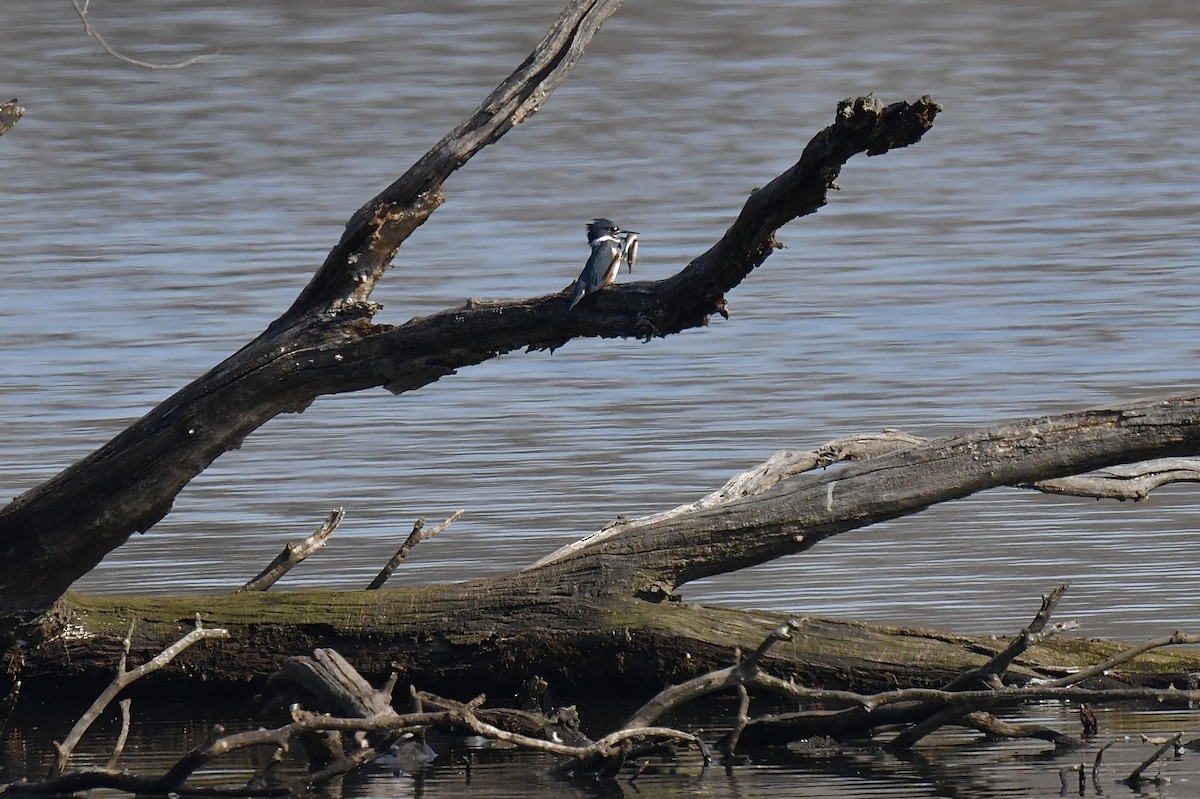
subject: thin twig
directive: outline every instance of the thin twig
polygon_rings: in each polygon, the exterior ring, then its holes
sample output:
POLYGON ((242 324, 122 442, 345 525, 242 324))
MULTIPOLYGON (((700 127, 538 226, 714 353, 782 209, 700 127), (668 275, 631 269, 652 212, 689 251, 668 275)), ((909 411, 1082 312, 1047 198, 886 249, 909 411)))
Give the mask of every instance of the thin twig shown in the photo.
POLYGON ((96 40, 108 54, 118 59, 131 64, 153 70, 177 70, 214 57, 217 54, 206 54, 194 57, 182 62, 163 64, 143 61, 124 54, 114 49, 90 23, 88 19, 89 6, 90 0, 83 0, 82 6, 78 0, 72 0, 72 5, 84 26, 86 35, 96 40))
POLYGON ((79 719, 61 744, 55 743, 57 755, 49 770, 48 779, 61 775, 74 749, 90 727, 116 695, 131 683, 162 668, 192 645, 202 640, 229 638, 228 630, 218 628, 204 629, 198 613, 195 628, 161 652, 151 660, 132 670, 126 670, 126 660, 133 628, 132 620, 125 638, 117 672, 110 684, 79 719))
POLYGON ((131 722, 130 711, 131 699, 126 698, 121 700, 119 704, 122 720, 122 725, 111 755, 107 762, 106 767, 114 770, 117 766, 127 740, 131 722))
POLYGON ((739 698, 739 703, 734 727, 728 735, 724 738, 719 747, 726 757, 732 757, 735 753, 741 734, 750 720, 749 714, 750 698, 745 685, 737 685, 737 691, 739 698))
POLYGON ((344 509, 340 507, 330 513, 320 527, 310 535, 297 544, 288 542, 280 553, 265 569, 235 592, 266 591, 293 568, 323 547, 345 517, 344 509))
MULTIPOLYGON (((969 671, 952 681, 944 690, 952 691, 973 681, 981 682, 995 689, 1002 689, 1001 678, 1013 661, 1035 641, 1040 639, 1057 605, 1068 588, 1064 583, 1042 598, 1042 603, 1030 624, 1001 652, 994 656, 981 668, 969 671)), ((954 723, 976 708, 952 704, 935 711, 930 716, 900 732, 886 745, 889 750, 909 749, 922 739, 943 726, 954 723)))
POLYGON ((638 709, 625 723, 624 727, 641 727, 649 725, 673 708, 708 694, 745 684, 755 686, 762 686, 761 678, 782 683, 782 681, 761 673, 756 666, 771 646, 781 641, 790 640, 793 631, 799 629, 806 623, 806 619, 790 620, 787 624, 771 631, 754 653, 736 665, 709 673, 680 684, 666 688, 638 709))
POLYGON ((1058 679, 1046 681, 1040 684, 1049 687, 1056 687, 1073 685, 1093 676, 1101 674, 1150 650, 1167 646, 1186 644, 1200 644, 1200 635, 1192 635, 1177 631, 1170 636, 1150 640, 1116 655, 1099 664, 1092 666, 1058 679))
POLYGON ((366 590, 375 590, 381 588, 402 561, 406 559, 412 548, 422 541, 432 538, 445 530, 465 513, 465 510, 460 509, 440 524, 429 530, 424 530, 424 517, 418 518, 405 542, 368 586, 366 590))

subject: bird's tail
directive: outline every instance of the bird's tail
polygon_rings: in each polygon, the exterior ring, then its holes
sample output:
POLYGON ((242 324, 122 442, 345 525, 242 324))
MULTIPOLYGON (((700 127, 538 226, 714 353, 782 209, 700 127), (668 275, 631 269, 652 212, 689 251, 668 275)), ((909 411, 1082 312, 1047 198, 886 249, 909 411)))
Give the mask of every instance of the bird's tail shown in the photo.
POLYGON ((575 307, 578 302, 582 299, 586 292, 586 288, 582 279, 576 281, 571 299, 568 308, 568 313, 575 307))

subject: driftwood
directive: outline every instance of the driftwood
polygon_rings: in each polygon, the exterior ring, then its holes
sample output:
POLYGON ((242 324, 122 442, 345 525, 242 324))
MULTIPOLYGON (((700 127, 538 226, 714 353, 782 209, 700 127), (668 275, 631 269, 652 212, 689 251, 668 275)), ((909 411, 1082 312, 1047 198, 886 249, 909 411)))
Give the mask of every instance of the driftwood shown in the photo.
MULTIPOLYGON (((236 688, 266 678, 288 654, 313 646, 313 630, 375 680, 401 668, 408 680, 444 691, 481 686, 513 693, 535 673, 578 691, 643 691, 666 680, 675 682, 724 666, 731 646, 754 650, 762 624, 785 624, 778 614, 698 607, 668 600, 690 579, 797 551, 838 532, 918 510, 933 502, 1074 467, 1068 443, 1083 429, 1091 441, 1109 441, 1113 454, 1172 429, 1167 417, 1191 406, 1183 399, 1031 420, 964 436, 913 444, 868 459, 837 464, 901 442, 894 434, 867 437, 865 447, 844 439, 808 453, 790 453, 731 481, 724 499, 615 525, 520 572, 472 583, 363 592, 312 591, 182 599, 68 596, 52 619, 44 645, 25 651, 24 679, 31 685, 58 674, 66 657, 77 671, 103 673, 129 614, 138 616, 141 652, 146 656, 178 633, 177 621, 203 606, 207 622, 229 629, 239 644, 235 651, 211 648, 193 654, 173 676, 236 688), (987 451, 1019 453, 1013 460, 986 458, 987 451)), ((992 640, 809 619, 804 636, 771 654, 777 668, 805 684, 874 691, 899 684, 937 689, 967 669, 981 666, 999 651, 992 640)), ((1014 668, 1027 676, 1053 680, 1129 649, 1122 645, 1057 636, 1022 654, 1014 668)), ((1168 655, 1149 653, 1116 667, 1116 677, 1137 685, 1187 684, 1200 669, 1200 652, 1189 650, 1168 655)))
POLYGON ((382 587, 415 546, 422 541, 432 538, 444 531, 465 513, 462 509, 453 514, 440 524, 425 530, 423 517, 418 519, 409 536, 380 572, 367 587, 367 590, 375 590, 382 587))
MULTIPOLYGON (((182 756, 161 776, 146 776, 115 770, 121 743, 106 768, 66 773, 67 758, 90 724, 120 689, 199 639, 200 626, 142 668, 126 671, 123 653, 116 681, 106 689, 58 748, 58 759, 45 779, 0 785, 2 793, 42 795, 105 788, 146 796, 180 795, 271 796, 304 794, 338 776, 374 762, 388 762, 413 774, 435 762, 437 754, 423 742, 426 730, 437 729, 448 735, 470 735, 563 758, 552 773, 562 777, 609 780, 631 765, 634 780, 650 758, 676 759, 679 745, 694 747, 704 765, 717 761, 728 768, 744 762, 737 754, 738 743, 782 745, 820 735, 846 742, 876 742, 879 734, 892 735, 884 749, 907 750, 939 726, 954 724, 995 737, 1040 738, 1063 750, 1083 745, 1083 739, 1043 725, 1010 723, 992 714, 1035 699, 1086 696, 1097 702, 1134 697, 1156 702, 1191 705, 1200 699, 1199 690, 1074 688, 1111 664, 1101 664, 1056 682, 1003 682, 1016 657, 1054 632, 1048 621, 1066 586, 1046 596, 1032 623, 984 665, 964 673, 935 691, 896 690, 872 696, 809 688, 767 673, 763 662, 770 649, 805 633, 806 620, 792 620, 770 632, 746 658, 735 652, 733 665, 665 689, 632 714, 620 727, 593 741, 581 733, 575 708, 561 708, 552 717, 536 711, 484 707, 484 694, 465 702, 411 689, 416 709, 402 715, 392 707, 392 692, 399 676, 394 672, 382 689, 376 689, 338 652, 320 648, 310 656, 289 658, 267 683, 267 705, 286 710, 288 720, 279 727, 227 734, 218 726, 208 740, 182 756), (712 747, 698 733, 657 724, 659 718, 701 698, 735 689, 741 698, 731 731, 712 747), (195 787, 187 782, 197 769, 230 752, 248 747, 270 747, 275 753, 249 782, 233 785, 195 787), (752 719, 750 688, 757 694, 776 694, 809 707, 798 712, 752 719), (291 776, 280 774, 280 754, 297 738, 310 755, 306 774, 291 776)), ((1161 746, 1121 782, 1134 786, 1158 778, 1142 776, 1168 750, 1182 751, 1182 733, 1172 737, 1145 741, 1161 746)), ((1084 786, 1083 766, 1060 768, 1064 786, 1075 772, 1084 786)), ((1198 638, 1177 634, 1162 644, 1194 643, 1198 638)), ((1098 751, 1092 776, 1095 781, 1106 745, 1098 751)), ((121 706, 128 729, 128 699, 121 706)))

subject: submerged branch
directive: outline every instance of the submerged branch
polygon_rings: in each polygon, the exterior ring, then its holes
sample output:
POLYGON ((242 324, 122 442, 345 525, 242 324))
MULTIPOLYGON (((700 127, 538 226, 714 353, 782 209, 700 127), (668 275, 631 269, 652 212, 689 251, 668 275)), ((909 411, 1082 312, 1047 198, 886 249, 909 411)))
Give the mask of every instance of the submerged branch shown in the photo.
POLYGON ((201 640, 229 638, 228 630, 203 627, 197 614, 195 628, 147 662, 131 670, 126 668, 126 658, 129 651, 134 625, 131 621, 123 643, 122 651, 116 673, 112 681, 77 722, 61 744, 56 744, 57 755, 49 771, 50 778, 61 775, 76 746, 90 727, 114 698, 126 687, 137 680, 162 668, 191 646, 201 640))

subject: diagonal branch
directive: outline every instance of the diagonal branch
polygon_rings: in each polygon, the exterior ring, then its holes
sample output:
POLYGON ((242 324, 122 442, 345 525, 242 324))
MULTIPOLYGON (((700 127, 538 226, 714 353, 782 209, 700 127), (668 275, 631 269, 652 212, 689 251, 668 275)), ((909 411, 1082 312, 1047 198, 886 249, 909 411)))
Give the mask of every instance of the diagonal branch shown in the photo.
POLYGON ((197 613, 195 628, 147 662, 133 669, 126 669, 126 661, 134 625, 132 619, 123 642, 123 649, 115 676, 112 681, 77 722, 61 744, 56 744, 57 756, 49 771, 49 777, 56 777, 62 773, 75 748, 90 727, 113 699, 126 687, 137 680, 162 668, 193 644, 205 639, 221 639, 230 637, 227 630, 218 628, 204 628, 197 613))
POLYGON ((236 593, 250 591, 266 591, 293 568, 313 554, 323 548, 344 517, 344 509, 340 507, 332 511, 318 529, 298 543, 287 542, 279 555, 255 577, 239 588, 236 593))
MULTIPOLYGON (((574 314, 566 315, 566 291, 521 301, 476 302, 394 327, 371 324, 375 307, 365 299, 399 245, 441 201, 438 192, 429 188, 403 202, 395 183, 352 218, 342 241, 294 306, 253 342, 150 412, 96 452, 0 509, 0 617, 29 618, 44 610, 72 583, 136 531, 145 531, 168 513, 178 492, 214 460, 279 413, 303 411, 317 396, 383 386, 396 393, 417 389, 455 371, 518 349, 554 348, 577 336, 652 338, 705 324, 711 312, 727 313, 723 296, 771 254, 778 226, 821 207, 844 162, 857 153, 875 154, 917 142, 941 108, 929 98, 887 106, 872 97, 840 103, 834 123, 816 136, 793 167, 751 195, 737 221, 715 246, 670 279, 610 287, 574 314)), ((536 108, 611 8, 601 3, 568 26, 562 55, 544 68, 527 75, 528 62, 517 70, 524 89, 500 92, 500 108, 484 107, 505 119, 489 126, 468 125, 473 145, 439 154, 442 144, 418 163, 417 177, 447 173, 536 108)), ((427 185, 415 177, 403 183, 413 189, 427 185)), ((547 39, 559 41, 559 28, 567 13, 547 39)), ((592 7, 578 2, 571 9, 592 7)))
POLYGON ((563 82, 605 20, 618 10, 625 0, 576 0, 566 7, 528 58, 469 115, 401 176, 352 215, 341 238, 295 303, 275 324, 284 324, 312 310, 336 310, 341 303, 365 302, 390 263, 400 245, 442 202, 441 186, 446 179, 483 148, 535 113, 556 87, 563 82))
POLYGON ((817 473, 806 473, 778 481, 768 489, 709 507, 703 507, 644 526, 634 522, 586 540, 509 579, 557 580, 575 585, 601 574, 606 585, 647 597, 659 596, 695 579, 730 572, 806 550, 828 537, 883 521, 914 514, 934 505, 995 487, 1035 482, 1158 456, 1188 456, 1200 453, 1200 395, 1145 400, 1141 402, 1023 420, 962 435, 938 439, 817 473))
MULTIPOLYGON (((376 308, 366 301, 402 241, 441 204, 440 182, 485 146, 534 113, 569 72, 602 22, 619 8, 622 0, 573 0, 561 14, 536 50, 467 118, 409 170, 353 216, 337 246, 292 307, 263 334, 207 374, 175 394, 100 449, 0 510, 0 616, 19 624, 39 615, 73 582, 136 531, 144 531, 168 513, 179 490, 224 452, 239 446, 245 436, 280 413, 302 411, 317 396, 384 385, 394 378, 386 364, 363 375, 340 367, 349 360, 340 351, 371 331, 370 318, 376 308)), ((415 370, 428 374, 428 365, 415 370)))

